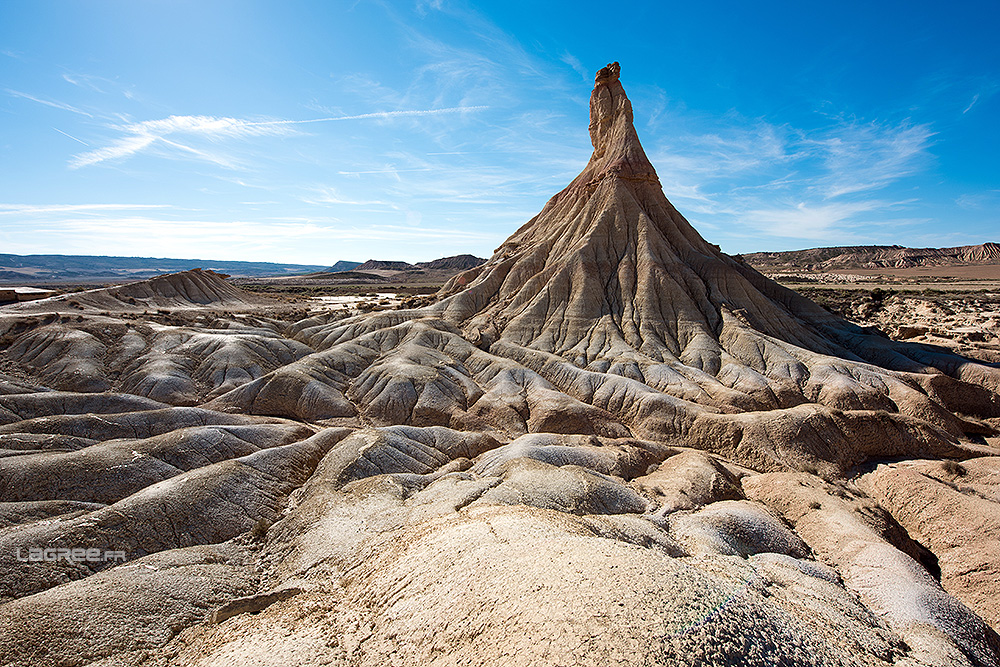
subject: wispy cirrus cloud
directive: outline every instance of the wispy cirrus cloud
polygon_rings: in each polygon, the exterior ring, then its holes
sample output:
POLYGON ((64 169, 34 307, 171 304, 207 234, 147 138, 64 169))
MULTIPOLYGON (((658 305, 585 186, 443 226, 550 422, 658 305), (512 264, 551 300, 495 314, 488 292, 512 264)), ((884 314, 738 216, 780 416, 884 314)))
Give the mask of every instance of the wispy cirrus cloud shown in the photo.
POLYGON ((720 230, 719 236, 745 241, 747 234, 787 239, 840 242, 847 238, 857 238, 861 227, 896 218, 901 226, 913 222, 908 219, 895 217, 906 203, 874 194, 920 172, 934 162, 931 152, 935 134, 930 124, 865 122, 852 118, 836 118, 820 127, 807 128, 772 124, 762 119, 747 119, 735 114, 703 120, 686 112, 667 111, 673 123, 687 130, 677 133, 668 145, 658 145, 649 154, 668 196, 678 202, 696 224, 720 230), (712 132, 699 131, 708 123, 712 123, 712 132))
POLYGON ((813 147, 825 163, 827 174, 818 180, 818 189, 825 198, 832 198, 848 194, 881 189, 893 182, 912 174, 928 162, 930 155, 928 151, 935 133, 928 124, 913 125, 907 122, 894 125, 871 123, 851 123, 834 128, 818 138, 807 138, 803 143, 808 147, 813 147))
POLYGON ((206 137, 217 140, 223 138, 243 138, 255 136, 286 134, 291 132, 279 125, 258 123, 235 118, 207 116, 171 116, 167 118, 114 126, 123 136, 107 146, 74 156, 70 162, 71 168, 79 168, 107 161, 127 158, 154 146, 172 148, 185 154, 193 155, 204 160, 225 166, 233 166, 232 162, 207 151, 195 148, 170 137, 206 137))
POLYGON ((1000 189, 992 189, 984 192, 966 193, 959 196, 955 199, 955 203, 960 207, 967 210, 976 211, 985 211, 997 206, 1000 204, 1000 189))
POLYGON ((115 82, 104 77, 77 73, 64 72, 62 75, 63 80, 75 86, 102 93, 106 92, 106 88, 112 85, 117 85, 115 82))
POLYGON ((976 91, 972 96, 969 102, 962 111, 962 115, 966 115, 978 104, 980 104, 990 99, 1000 91, 1000 81, 990 78, 984 78, 979 81, 976 91))
POLYGON ((860 214, 896 208, 906 203, 875 200, 859 202, 846 202, 821 204, 805 202, 788 202, 783 206, 773 206, 766 208, 748 210, 742 214, 742 218, 755 229, 770 236, 818 240, 830 238, 833 233, 840 238, 845 238, 845 226, 850 226, 860 214))
POLYGON ((343 195, 333 188, 327 187, 319 188, 314 194, 301 198, 304 203, 319 205, 373 206, 394 209, 399 209, 398 205, 386 201, 373 199, 369 200, 356 198, 343 195))
POLYGON ((135 210, 144 209, 170 208, 170 205, 150 204, 51 204, 43 205, 21 204, 10 204, 0 203, 0 215, 35 215, 55 213, 103 213, 109 211, 135 210))
POLYGON ((968 105, 966 106, 962 112, 963 115, 969 112, 975 104, 979 101, 980 96, 977 92, 972 98, 968 105))
POLYGON ((417 12, 424 17, 427 14, 429 9, 438 11, 442 10, 443 4, 443 0, 418 0, 415 7, 417 12))
POLYGON ((559 58, 559 59, 570 67, 586 81, 588 81, 591 74, 583 65, 580 60, 566 50, 559 58))
POLYGON ((158 137, 147 135, 139 135, 121 138, 109 146, 74 156, 69 163, 70 167, 74 169, 99 163, 104 161, 127 157, 135 154, 150 146, 158 137))
POLYGON ((166 118, 111 126, 124 135, 107 146, 76 155, 70 160, 70 167, 75 169, 107 161, 127 158, 151 148, 172 149, 174 154, 178 153, 229 168, 238 168, 238 163, 218 151, 195 147, 188 142, 181 141, 183 137, 196 138, 202 137, 217 141, 225 138, 242 139, 253 137, 291 135, 295 133, 294 126, 319 123, 370 119, 387 120, 408 117, 421 117, 480 111, 489 108, 485 106, 463 106, 431 109, 383 111, 309 119, 253 121, 239 118, 195 115, 181 116, 176 115, 166 118))
POLYGON ((70 71, 66 71, 61 74, 63 80, 84 91, 95 92, 103 94, 118 93, 130 100, 135 100, 136 96, 133 90, 133 86, 125 84, 118 80, 96 75, 70 71))
POLYGON ((35 103, 85 116, 90 118, 94 118, 93 114, 84 110, 66 103, 61 102, 36 96, 23 92, 5 88, 5 92, 9 95, 17 98, 26 99, 35 103))
POLYGON ((470 105, 465 106, 440 108, 420 110, 381 111, 355 115, 348 115, 315 119, 271 121, 257 124, 276 124, 289 125, 352 120, 371 119, 389 119, 405 117, 426 116, 471 112, 489 109, 487 105, 470 105))
POLYGON ((686 174, 704 186, 713 181, 729 181, 751 175, 761 184, 768 183, 783 187, 796 184, 809 188, 812 196, 830 199, 858 192, 877 190, 914 173, 928 164, 935 133, 929 125, 904 122, 897 124, 862 123, 851 119, 816 129, 807 129, 775 125, 763 121, 734 118, 723 128, 710 133, 690 132, 679 135, 668 144, 649 153, 660 174, 686 174), (808 178, 775 180, 761 179, 759 175, 777 171, 783 174, 800 169, 811 174, 808 178))

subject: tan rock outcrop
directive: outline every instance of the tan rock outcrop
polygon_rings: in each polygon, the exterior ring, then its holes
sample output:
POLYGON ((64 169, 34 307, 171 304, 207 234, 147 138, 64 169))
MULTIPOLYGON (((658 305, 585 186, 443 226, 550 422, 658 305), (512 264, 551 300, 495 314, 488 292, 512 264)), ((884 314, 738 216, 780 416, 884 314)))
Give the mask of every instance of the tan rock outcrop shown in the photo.
POLYGON ((983 457, 957 463, 953 461, 915 461, 896 464, 882 464, 859 480, 859 486, 891 514, 910 535, 931 550, 937 558, 942 587, 974 610, 995 628, 1000 628, 1000 492, 1000 457, 983 457))

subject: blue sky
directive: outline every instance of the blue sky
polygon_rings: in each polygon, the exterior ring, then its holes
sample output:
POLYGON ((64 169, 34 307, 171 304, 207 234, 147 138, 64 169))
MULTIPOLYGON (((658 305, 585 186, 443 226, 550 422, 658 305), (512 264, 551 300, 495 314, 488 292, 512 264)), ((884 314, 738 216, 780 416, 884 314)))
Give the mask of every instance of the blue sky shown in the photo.
POLYGON ((589 157, 588 100, 595 70, 616 59, 635 110, 637 131, 670 199, 706 238, 731 253, 848 244, 957 245, 1000 240, 1000 4, 993 2, 686 2, 368 1, 0 0, 0 252, 158 256, 328 264, 341 259, 425 260, 467 252, 485 257, 580 171, 589 157))

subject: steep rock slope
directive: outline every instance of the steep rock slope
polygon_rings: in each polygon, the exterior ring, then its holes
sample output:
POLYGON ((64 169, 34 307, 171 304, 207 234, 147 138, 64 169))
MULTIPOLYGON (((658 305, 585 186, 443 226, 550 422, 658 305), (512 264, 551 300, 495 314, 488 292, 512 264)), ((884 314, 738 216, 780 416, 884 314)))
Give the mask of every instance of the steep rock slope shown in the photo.
POLYGON ((992 431, 981 420, 1000 416, 1000 371, 931 349, 897 344, 835 317, 706 242, 667 200, 634 130, 631 105, 619 80, 616 66, 600 71, 591 99, 590 133, 595 152, 583 172, 497 250, 487 263, 458 275, 443 288, 441 301, 422 310, 402 311, 299 327, 295 337, 319 352, 217 399, 216 407, 258 411, 257 392, 282 396, 283 408, 268 400, 265 413, 301 418, 360 416, 378 423, 438 424, 466 428, 496 428, 516 436, 547 420, 537 410, 559 403, 554 412, 572 417, 544 430, 614 435, 613 431, 649 439, 674 441, 722 453, 762 469, 810 468, 834 475, 875 456, 967 456, 980 450, 966 435, 992 431))

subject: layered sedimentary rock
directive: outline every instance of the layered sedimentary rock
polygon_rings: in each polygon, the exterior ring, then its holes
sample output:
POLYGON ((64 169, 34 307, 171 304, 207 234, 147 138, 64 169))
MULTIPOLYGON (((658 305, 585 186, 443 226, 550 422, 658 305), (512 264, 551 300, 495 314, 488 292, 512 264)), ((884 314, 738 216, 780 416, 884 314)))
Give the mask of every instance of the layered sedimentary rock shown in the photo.
POLYGON ((898 343, 832 315, 707 243, 666 199, 632 123, 632 110, 614 63, 598 72, 591 100, 592 157, 580 175, 483 263, 453 277, 430 307, 349 316, 325 311, 294 323, 207 271, 0 311, 0 621, 0 663, 143 665, 618 664, 673 665, 1000 665, 995 578, 1000 370, 929 346, 898 343), (114 553, 112 560, 72 558, 73 549, 114 553))
POLYGON ((868 246, 817 248, 797 251, 751 253, 743 256, 748 263, 766 270, 781 270, 809 268, 813 270, 903 268, 926 266, 951 266, 969 264, 1000 264, 1000 244, 988 242, 979 245, 939 248, 911 248, 896 246, 868 246))

